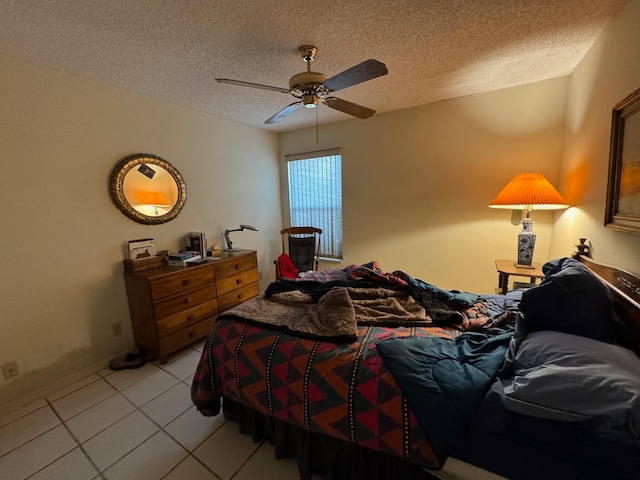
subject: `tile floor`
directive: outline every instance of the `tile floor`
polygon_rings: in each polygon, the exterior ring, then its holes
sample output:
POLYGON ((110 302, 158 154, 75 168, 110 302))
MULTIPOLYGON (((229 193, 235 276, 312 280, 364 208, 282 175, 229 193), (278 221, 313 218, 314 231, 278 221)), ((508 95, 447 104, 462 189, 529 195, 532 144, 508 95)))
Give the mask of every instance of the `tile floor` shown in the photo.
POLYGON ((226 422, 222 416, 204 417, 197 412, 190 399, 190 385, 203 345, 181 351, 164 365, 149 362, 139 369, 114 372, 108 369, 92 375, 73 385, 37 401, 19 411, 0 419, 0 478, 4 480, 89 480, 98 479, 121 480, 272 480, 298 480, 296 460, 275 460, 273 454, 273 448, 268 442, 255 444, 248 435, 239 434, 235 424, 226 422))

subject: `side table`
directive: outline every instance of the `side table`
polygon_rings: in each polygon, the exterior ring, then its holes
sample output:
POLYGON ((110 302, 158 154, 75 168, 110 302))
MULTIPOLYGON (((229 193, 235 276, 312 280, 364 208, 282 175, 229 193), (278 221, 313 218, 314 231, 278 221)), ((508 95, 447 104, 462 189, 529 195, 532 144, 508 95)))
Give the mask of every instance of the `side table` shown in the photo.
POLYGON ((529 277, 531 283, 536 283, 537 280, 545 278, 542 269, 543 263, 537 262, 532 263, 532 268, 528 268, 516 267, 516 260, 495 260, 496 269, 499 275, 498 286, 502 294, 506 294, 508 290, 509 276, 529 277))

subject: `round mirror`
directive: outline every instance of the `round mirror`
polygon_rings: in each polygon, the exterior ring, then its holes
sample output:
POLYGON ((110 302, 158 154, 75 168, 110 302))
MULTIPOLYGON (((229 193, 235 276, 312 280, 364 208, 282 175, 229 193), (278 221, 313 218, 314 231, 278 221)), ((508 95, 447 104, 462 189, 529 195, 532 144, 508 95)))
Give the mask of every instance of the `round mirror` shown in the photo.
POLYGON ((174 219, 181 212, 186 200, 186 186, 180 173, 167 161, 154 155, 146 154, 135 154, 122 159, 113 169, 110 176, 109 189, 111 197, 115 204, 126 216, 139 223, 151 225, 165 223, 174 219))

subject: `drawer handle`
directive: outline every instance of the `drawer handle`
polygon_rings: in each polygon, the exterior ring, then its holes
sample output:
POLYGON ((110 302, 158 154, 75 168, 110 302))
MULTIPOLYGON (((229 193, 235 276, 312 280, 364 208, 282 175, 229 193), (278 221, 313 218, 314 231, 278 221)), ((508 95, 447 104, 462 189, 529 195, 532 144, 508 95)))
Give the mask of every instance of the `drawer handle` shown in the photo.
POLYGON ((242 294, 238 294, 237 297, 238 299, 242 299, 242 294))
POLYGON ((234 267, 237 271, 240 267, 240 266, 239 264, 235 264, 234 267))
POLYGON ((191 301, 191 297, 185 297, 184 302, 185 303, 190 303, 191 301))
POLYGON ((236 284, 239 285, 243 282, 239 279, 236 279, 236 284))
POLYGON ((188 336, 190 337, 188 338, 194 338, 196 336, 196 332, 195 331, 191 331, 188 336))
POLYGON ((186 286, 190 284, 190 280, 189 279, 185 279, 185 281, 184 279, 182 283, 184 287, 185 286, 186 286))
POLYGON ((187 317, 187 321, 192 321, 195 317, 195 315, 190 315, 187 317))

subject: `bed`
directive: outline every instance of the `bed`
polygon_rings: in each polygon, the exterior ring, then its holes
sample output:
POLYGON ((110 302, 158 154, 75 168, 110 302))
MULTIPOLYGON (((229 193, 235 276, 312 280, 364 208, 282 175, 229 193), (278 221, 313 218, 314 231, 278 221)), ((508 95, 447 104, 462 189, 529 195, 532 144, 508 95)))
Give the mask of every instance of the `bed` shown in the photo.
POLYGON ((639 478, 640 462, 640 282, 634 275, 582 258, 561 258, 545 264, 545 280, 537 287, 496 296, 444 290, 402 272, 384 273, 375 262, 291 281, 272 283, 263 295, 220 315, 206 342, 192 385, 192 400, 203 415, 223 414, 257 441, 267 438, 274 445, 277 458, 296 457, 302 480, 316 474, 326 479, 432 479, 451 457, 512 479, 639 478))

